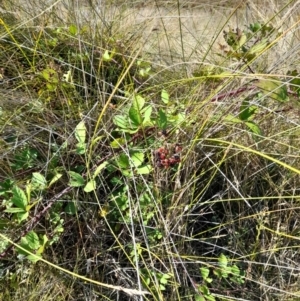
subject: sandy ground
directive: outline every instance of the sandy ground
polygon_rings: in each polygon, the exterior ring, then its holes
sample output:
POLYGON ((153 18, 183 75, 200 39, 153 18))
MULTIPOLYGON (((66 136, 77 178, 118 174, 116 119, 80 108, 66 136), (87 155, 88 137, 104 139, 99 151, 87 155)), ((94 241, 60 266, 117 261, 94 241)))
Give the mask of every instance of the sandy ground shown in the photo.
MULTIPOLYGON (((104 25, 112 29, 112 36, 118 35, 130 43, 130 37, 137 48, 142 48, 144 53, 150 54, 152 59, 165 64, 184 62, 190 62, 203 58, 208 50, 211 56, 214 52, 210 48, 217 51, 224 42, 222 32, 230 27, 235 28, 243 28, 252 22, 259 21, 265 21, 272 17, 279 8, 282 2, 277 0, 228 1, 224 0, 199 0, 187 1, 179 0, 179 6, 176 1, 149 1, 147 5, 143 5, 141 1, 119 1, 118 4, 104 5, 104 0, 46 0, 42 1, 38 0, 4 0, 5 8, 16 13, 25 22, 41 25, 35 21, 41 22, 46 14, 53 16, 52 25, 74 23, 74 19, 80 27, 88 24, 96 31, 101 29, 104 25)), ((295 21, 296 17, 295 11, 299 11, 300 1, 296 0, 271 21, 274 26, 286 28, 295 21)), ((49 16, 45 22, 49 25, 49 16)))

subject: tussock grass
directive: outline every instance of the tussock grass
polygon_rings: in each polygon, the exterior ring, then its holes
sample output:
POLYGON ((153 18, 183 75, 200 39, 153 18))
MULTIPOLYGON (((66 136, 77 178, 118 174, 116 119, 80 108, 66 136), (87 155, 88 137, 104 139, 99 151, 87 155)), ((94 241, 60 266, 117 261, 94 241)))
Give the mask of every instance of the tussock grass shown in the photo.
POLYGON ((154 2, 146 6, 139 2, 106 1, 99 5, 92 0, 84 3, 59 1, 51 3, 3 1, 3 9, 14 14, 1 13, 0 43, 2 51, 0 61, 1 81, 1 147, 0 156, 1 184, 9 179, 26 191, 34 173, 41 173, 49 182, 58 174, 62 175, 54 184, 33 194, 32 199, 37 202, 29 211, 29 217, 19 224, 15 215, 7 212, 12 188, 1 187, 1 232, 0 299, 7 300, 288 300, 298 300, 299 214, 299 104, 299 69, 299 1, 277 1, 242 3, 232 1, 200 2, 184 1, 154 2), (249 26, 257 21, 270 27, 265 37, 270 44, 257 51, 252 59, 239 57, 225 38, 239 29, 249 32, 249 26), (137 94, 150 106, 156 123, 144 124, 141 130, 134 133, 116 122, 116 116, 126 116, 137 94), (17 245, 30 230, 48 238, 42 259, 34 264, 24 258, 16 247, 8 248, 13 240, 17 245), (90 180, 96 167, 106 164, 96 178, 97 185, 94 191, 87 193, 80 187, 70 187, 71 170, 90 180), (170 168, 160 168, 155 154, 162 147, 172 150, 180 145, 180 163, 170 168), (78 124, 84 121, 87 150, 78 154, 78 124), (222 255, 228 260, 228 267, 236 266, 237 273, 222 274, 222 255), (158 125, 164 111, 169 122, 164 134, 158 125), (250 120, 242 113, 255 107, 256 112, 250 120), (210 271, 211 282, 203 277, 203 268, 210 271), (148 172, 139 172, 139 166, 149 166, 148 172), (134 155, 143 157, 141 165, 135 161, 134 155), (169 103, 162 101, 162 90, 169 99, 169 103), (152 67, 146 77, 140 71, 152 67))

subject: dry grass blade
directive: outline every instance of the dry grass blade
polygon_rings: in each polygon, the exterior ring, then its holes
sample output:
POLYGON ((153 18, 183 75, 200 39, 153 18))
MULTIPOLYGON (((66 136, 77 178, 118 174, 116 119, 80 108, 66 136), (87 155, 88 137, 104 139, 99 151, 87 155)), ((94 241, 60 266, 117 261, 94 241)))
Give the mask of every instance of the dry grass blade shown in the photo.
POLYGON ((192 1, 180 0, 143 2, 139 1, 99 0, 19 1, 6 0, 1 2, 0 19, 0 232, 0 300, 68 300, 91 301, 102 300, 147 301, 186 300, 190 301, 249 300, 295 301, 299 299, 299 242, 300 190, 299 107, 300 97, 299 40, 300 0, 280 1, 192 1))

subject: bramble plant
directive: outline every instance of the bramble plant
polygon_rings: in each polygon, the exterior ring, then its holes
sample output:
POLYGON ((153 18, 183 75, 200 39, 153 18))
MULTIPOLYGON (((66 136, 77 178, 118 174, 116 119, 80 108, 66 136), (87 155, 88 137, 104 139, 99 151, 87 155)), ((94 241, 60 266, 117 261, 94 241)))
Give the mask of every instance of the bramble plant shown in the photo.
POLYGON ((203 283, 200 285, 198 285, 199 294, 195 295, 195 300, 200 301, 215 301, 216 299, 211 293, 208 285, 213 288, 217 279, 222 280, 226 280, 230 283, 233 283, 237 285, 242 285, 245 281, 245 275, 243 271, 241 271, 237 265, 229 265, 227 257, 223 254, 221 254, 218 259, 218 267, 213 268, 209 268, 205 267, 200 268, 201 275, 203 279, 203 283), (216 279, 212 278, 214 274, 218 278, 216 279), (213 271, 211 274, 211 270, 213 271))
POLYGON ((272 9, 265 13, 263 4, 242 3, 234 8, 226 21, 219 24, 220 15, 214 15, 214 9, 222 11, 219 4, 193 3, 160 1, 137 8, 138 3, 105 0, 99 9, 91 1, 83 7, 68 4, 66 16, 59 16, 65 9, 60 0, 45 6, 37 13, 7 0, 3 5, 7 11, 19 11, 26 15, 20 19, 0 13, 1 48, 0 67, 0 125, 1 129, 0 182, 0 300, 7 300, 99 300, 189 300, 206 301, 229 300, 296 300, 300 296, 297 290, 297 261, 299 178, 299 120, 300 75, 297 65, 299 55, 297 2, 292 0, 283 3, 267 3, 272 9), (199 29, 206 21, 195 12, 204 13, 210 10, 208 23, 199 29), (233 15, 239 24, 232 27, 233 15), (270 11, 274 13, 269 20, 265 17, 270 11), (246 15, 239 15, 246 8, 246 15))

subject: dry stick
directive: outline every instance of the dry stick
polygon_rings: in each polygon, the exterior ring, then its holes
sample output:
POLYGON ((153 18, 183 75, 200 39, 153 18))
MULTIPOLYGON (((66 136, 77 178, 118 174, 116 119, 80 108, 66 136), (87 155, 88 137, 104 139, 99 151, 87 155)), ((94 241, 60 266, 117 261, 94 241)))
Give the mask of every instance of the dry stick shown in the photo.
POLYGON ((217 95, 210 100, 210 102, 213 102, 224 99, 225 98, 231 96, 235 96, 241 93, 246 91, 250 91, 255 89, 258 87, 254 86, 246 87, 248 86, 244 87, 234 90, 220 94, 217 95))

